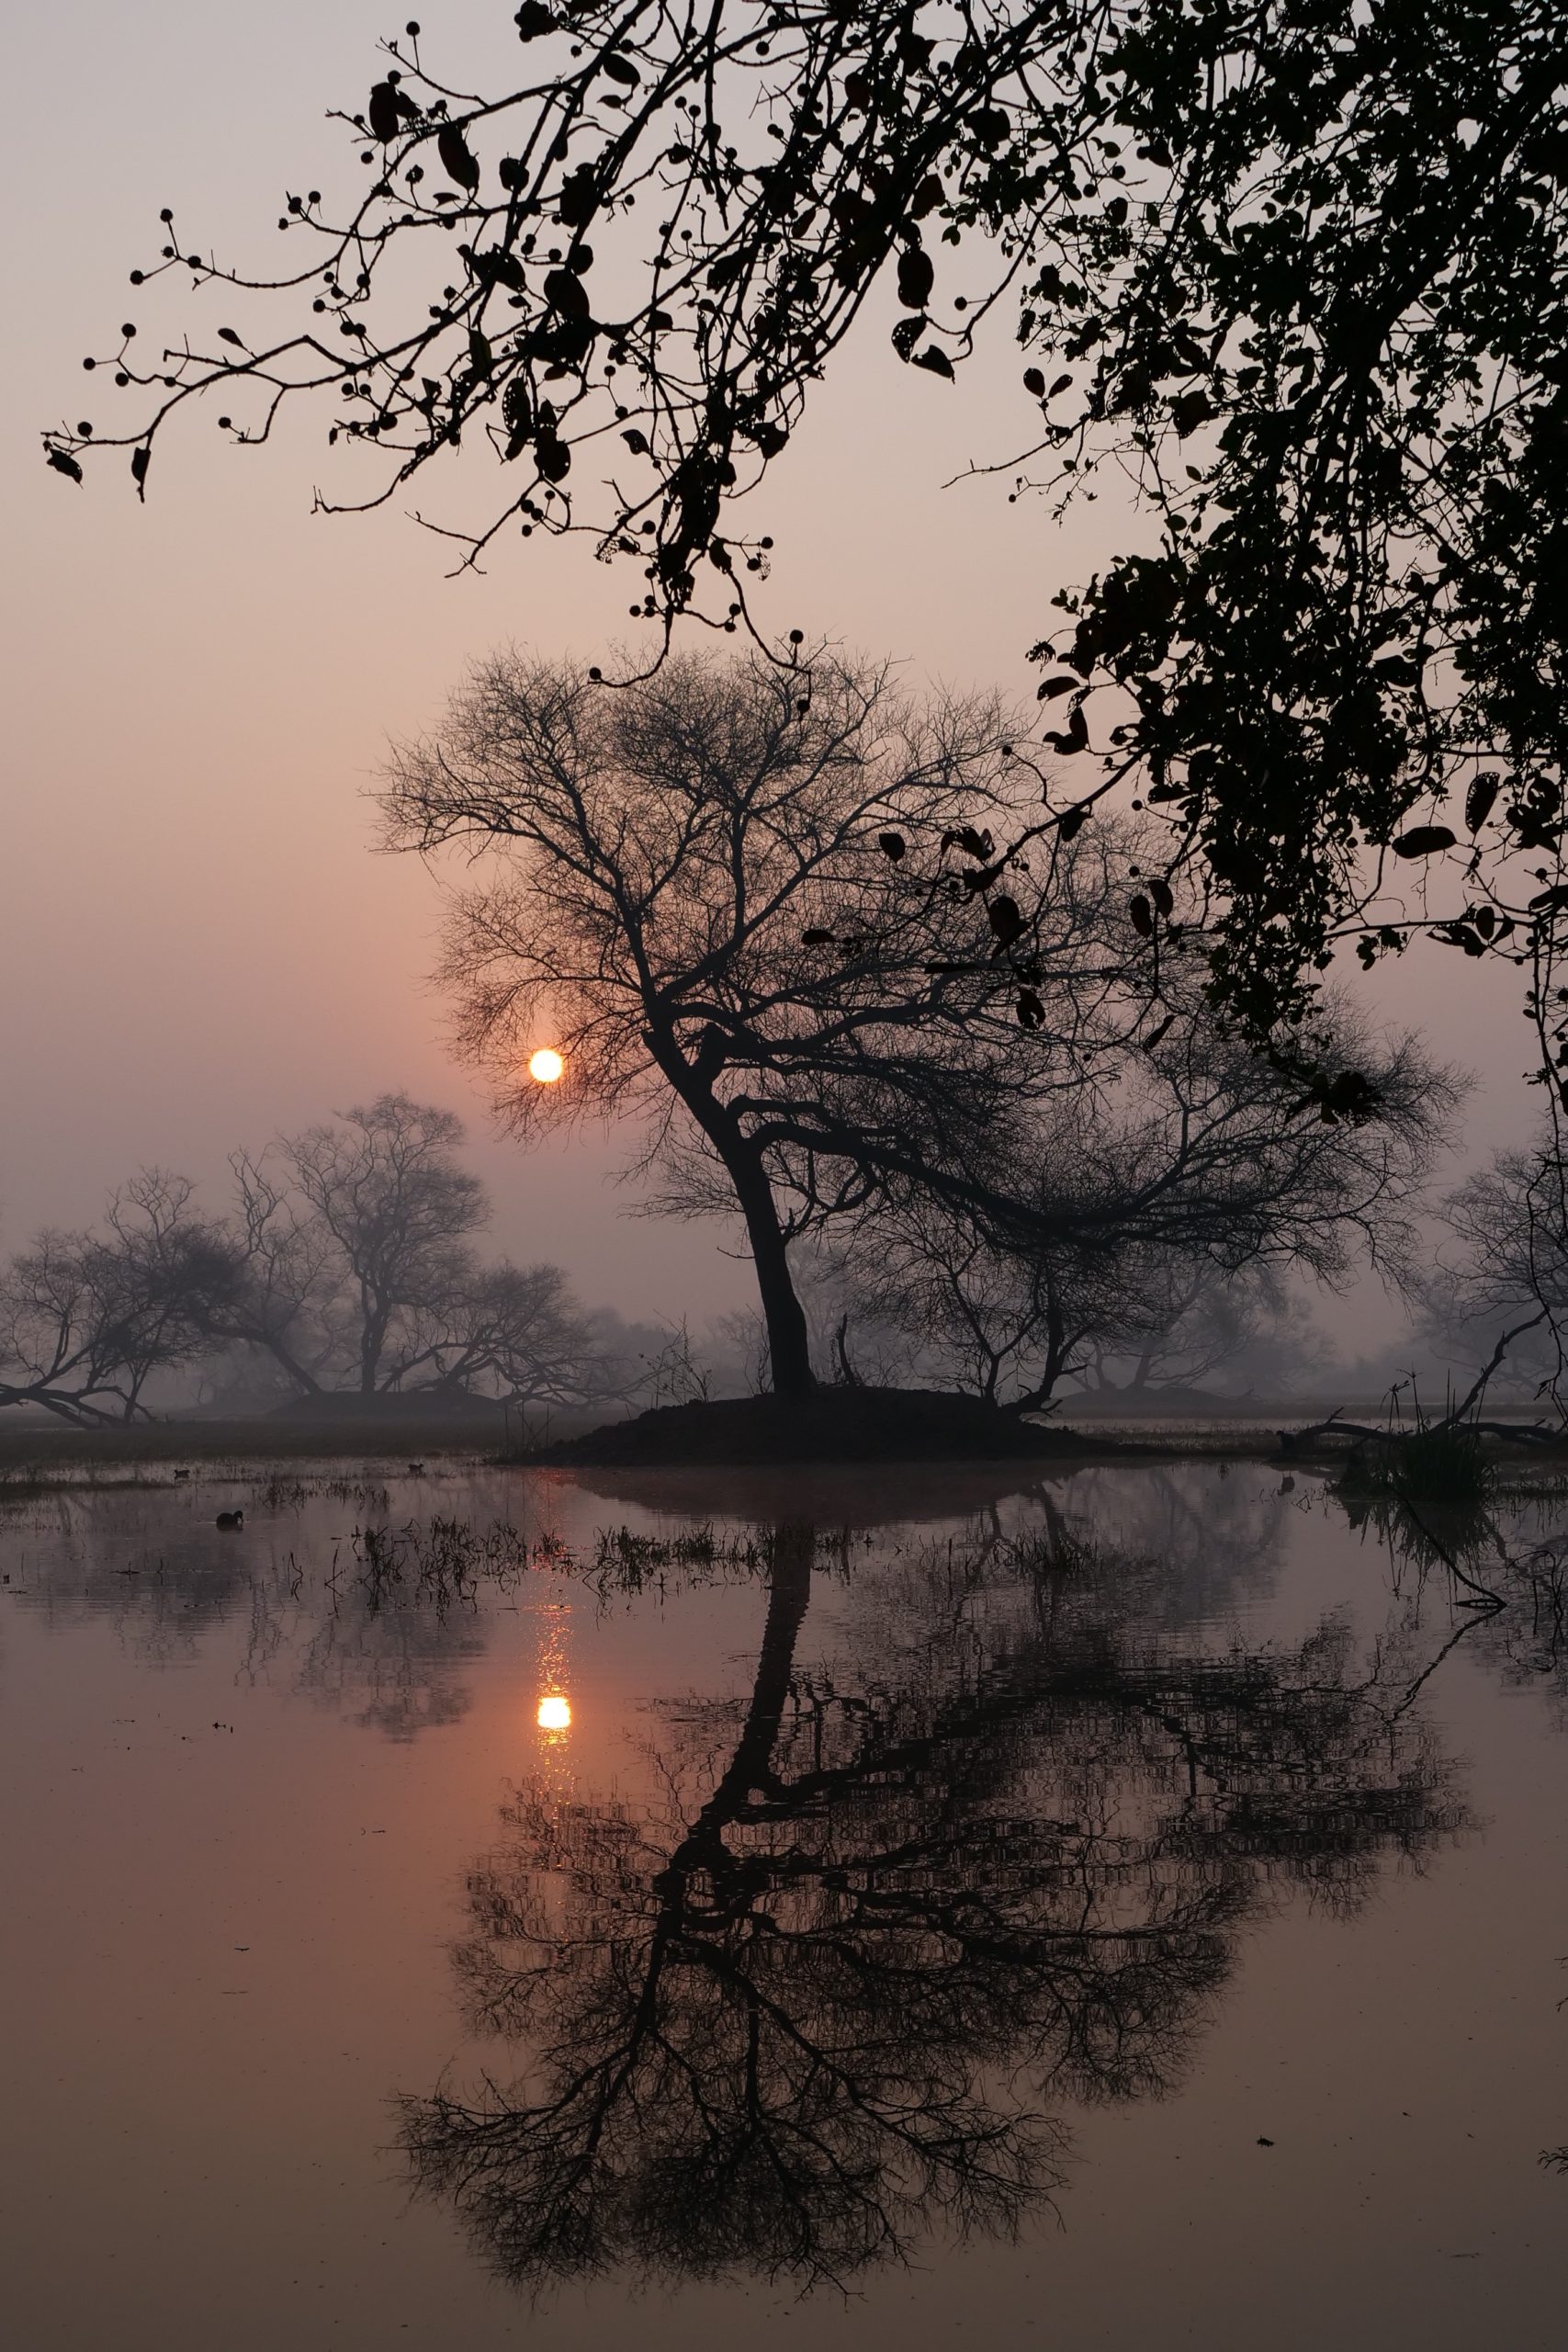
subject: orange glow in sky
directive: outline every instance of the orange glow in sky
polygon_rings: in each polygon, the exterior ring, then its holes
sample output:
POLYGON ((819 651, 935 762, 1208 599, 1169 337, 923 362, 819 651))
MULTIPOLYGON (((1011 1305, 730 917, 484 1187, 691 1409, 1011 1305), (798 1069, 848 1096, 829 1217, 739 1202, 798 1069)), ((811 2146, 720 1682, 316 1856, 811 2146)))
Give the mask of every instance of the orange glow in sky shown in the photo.
POLYGON ((570 1702, 562 1692, 549 1692, 539 1700, 536 1713, 536 1723, 541 1729, 561 1731, 570 1727, 572 1718, 570 1702))
POLYGON ((552 1085, 559 1081, 564 1072, 564 1059, 555 1048, 542 1047, 533 1054, 528 1064, 529 1074, 537 1082, 544 1085, 552 1085))

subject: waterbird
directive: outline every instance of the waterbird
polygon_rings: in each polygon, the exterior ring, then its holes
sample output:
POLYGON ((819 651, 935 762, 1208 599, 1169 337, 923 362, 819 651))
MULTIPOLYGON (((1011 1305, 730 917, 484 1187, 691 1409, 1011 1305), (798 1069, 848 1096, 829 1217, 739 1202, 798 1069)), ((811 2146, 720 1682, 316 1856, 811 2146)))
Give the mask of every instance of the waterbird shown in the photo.
POLYGON ((409 1476, 420 1476, 424 1475, 425 1465, 423 1461, 410 1461, 407 1465, 409 1476))
POLYGON ((173 1475, 175 1481, 187 1480, 190 1476, 189 1468, 175 1468, 173 1475))
POLYGON ((243 1511, 242 1508, 231 1510, 219 1511, 215 1523, 220 1530, 242 1530, 243 1526, 243 1511))

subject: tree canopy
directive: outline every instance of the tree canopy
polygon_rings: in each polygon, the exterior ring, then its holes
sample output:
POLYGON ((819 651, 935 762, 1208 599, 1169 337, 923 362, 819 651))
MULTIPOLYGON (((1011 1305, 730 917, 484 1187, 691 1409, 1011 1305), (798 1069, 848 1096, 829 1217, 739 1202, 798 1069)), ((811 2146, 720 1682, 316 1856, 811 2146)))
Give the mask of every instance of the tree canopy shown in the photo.
POLYGON ((480 514, 427 522, 470 560, 503 532, 581 533, 630 570, 656 647, 681 616, 783 638, 759 591, 773 537, 759 491, 852 330, 881 322, 921 384, 962 379, 1017 340, 1020 432, 997 469, 1057 507, 1111 461, 1146 510, 1139 545, 1019 626, 1043 667, 1048 743, 1085 779, 1079 799, 1121 787, 1168 817, 1167 864, 1190 864, 1205 901, 1215 989, 1256 1040, 1299 1024, 1325 961, 1351 942, 1369 965, 1422 932, 1467 956, 1525 962, 1549 1082, 1568 1053, 1557 975, 1568 893, 1562 876, 1563 616, 1568 611, 1568 127, 1559 12, 1550 0, 1201 0, 741 1, 525 0, 516 76, 476 92, 408 26, 366 97, 337 114, 367 176, 356 201, 291 191, 278 217, 290 255, 276 271, 220 262, 165 210, 163 247, 132 278, 188 277, 209 324, 144 356, 132 322, 100 360, 130 399, 122 421, 50 431, 49 463, 74 480, 102 446, 127 449, 142 496, 165 429, 208 393, 237 442, 265 441, 284 401, 313 397, 350 461, 322 504, 361 507, 424 489, 436 460, 471 503, 484 450, 502 469, 480 514))
POLYGON ((1337 1114, 1333 1075, 1318 1117, 1306 1117, 1300 1086, 1220 1029, 1204 992, 1202 958, 1181 923, 1128 925, 1125 892, 1147 852, 1137 820, 1071 831, 1037 820, 1038 770, 1017 752, 1009 713, 995 702, 911 695, 884 666, 818 652, 807 697, 795 673, 760 658, 708 664, 684 650, 614 695, 581 669, 505 653, 477 666, 435 733, 397 749, 385 783, 389 840, 404 849, 464 851, 481 863, 451 908, 445 965, 460 1047, 489 1076, 504 1114, 524 1135, 589 1114, 637 1114, 663 1206, 739 1214, 758 1274, 776 1388, 797 1391, 812 1382, 806 1320, 789 1278, 787 1244, 862 1220, 873 1251, 889 1219, 944 1222, 1064 1288, 1144 1285, 1155 1262, 1179 1255, 1227 1269, 1282 1254, 1334 1280, 1358 1238, 1378 1251, 1396 1240, 1455 1087, 1409 1040, 1381 1043, 1325 1022, 1314 1050, 1328 1070, 1374 1074, 1382 1116, 1368 1124, 1337 1114), (540 1088, 524 1075, 534 1047, 547 1041, 566 1057, 562 1084, 540 1088))

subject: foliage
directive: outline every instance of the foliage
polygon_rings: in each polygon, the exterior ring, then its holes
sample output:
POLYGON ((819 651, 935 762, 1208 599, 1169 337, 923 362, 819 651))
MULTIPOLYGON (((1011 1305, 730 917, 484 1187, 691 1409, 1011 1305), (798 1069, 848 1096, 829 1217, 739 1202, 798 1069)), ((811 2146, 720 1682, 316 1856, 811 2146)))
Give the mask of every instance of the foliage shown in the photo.
POLYGON ((502 481, 488 521, 448 528, 469 560, 503 531, 589 532, 604 557, 627 564, 657 638, 683 612, 741 627, 773 540, 739 519, 850 331, 892 304, 911 398, 944 398, 1010 315, 1025 357, 1012 488, 1061 503, 1113 459, 1152 517, 1153 541, 1064 598, 1063 624, 1038 642, 1053 748, 1093 777, 1089 798, 1122 781, 1172 820, 1164 859, 1194 866, 1222 1001, 1342 1109, 1368 1100, 1279 1035, 1303 1022, 1324 959, 1352 939, 1369 964, 1422 932, 1466 956, 1526 961, 1549 1082, 1564 1036, 1555 976, 1568 900, 1562 867, 1568 384, 1568 123, 1554 0, 1210 0, 929 6, 913 0, 717 0, 710 8, 529 0, 516 79, 477 94, 443 74, 411 25, 361 108, 339 116, 368 176, 358 200, 289 194, 278 222, 300 254, 277 275, 223 268, 166 215, 162 255, 134 283, 169 273, 242 314, 148 355, 129 328, 105 362, 132 401, 124 424, 47 435, 49 462, 74 481, 101 447, 128 448, 141 495, 166 426, 211 392, 238 442, 264 441, 286 401, 324 399, 348 463, 337 504, 376 504, 487 448, 502 481))

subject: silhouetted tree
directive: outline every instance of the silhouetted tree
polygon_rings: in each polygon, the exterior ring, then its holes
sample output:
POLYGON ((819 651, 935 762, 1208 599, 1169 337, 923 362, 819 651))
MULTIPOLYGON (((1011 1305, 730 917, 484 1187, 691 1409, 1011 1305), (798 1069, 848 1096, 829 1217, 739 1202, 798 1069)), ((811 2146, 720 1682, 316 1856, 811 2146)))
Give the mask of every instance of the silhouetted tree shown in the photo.
MULTIPOLYGON (((1219 1032, 1204 997, 1201 967, 1174 941, 1127 950, 1117 876, 1137 861, 1138 835, 1105 822, 1066 843, 1052 826, 1024 852, 1024 807, 1039 787, 995 704, 912 703, 882 669, 820 655, 807 697, 794 675, 757 660, 716 669, 681 656, 618 695, 581 673, 500 656, 477 671, 438 734, 396 754, 386 791, 389 839, 399 846, 491 853, 496 876, 457 899, 444 967, 464 1052, 490 1073, 507 1117, 524 1134, 592 1112, 644 1114, 667 1207, 739 1211, 757 1272, 775 1388, 795 1394, 812 1382, 809 1334, 787 1261, 793 1237, 858 1218, 874 1250, 889 1214, 950 1218, 988 1248, 1091 1263, 1102 1292, 1145 1250, 1208 1254, 1222 1267, 1288 1251, 1327 1272, 1342 1269, 1348 1236, 1396 1229, 1399 1193, 1418 1177, 1453 1086, 1405 1041, 1384 1050, 1357 1037, 1357 1057, 1378 1074, 1379 1122, 1303 1118, 1301 1088, 1219 1032), (558 1045, 570 1075, 555 1089, 528 1082, 529 1046, 558 1045)), ((1346 1049, 1325 1032, 1319 1058, 1343 1068, 1346 1049)))
MULTIPOLYGON (((509 1120, 523 1134, 592 1112, 647 1112, 657 1154, 677 1118, 704 1148, 744 1223, 768 1324, 774 1385, 792 1392, 811 1384, 807 1327, 788 1275, 788 1225, 769 1159, 791 1138, 861 1185, 898 1142, 878 1143, 874 1097, 896 1098, 903 1119, 938 1136, 960 1120, 988 1128, 1014 1080, 1006 1063, 1020 982, 1003 946, 1001 866, 967 820, 995 795, 1004 759, 1001 713, 990 703, 914 706, 881 669, 821 659, 807 699, 794 677, 760 662, 718 671, 682 658, 621 696, 604 692, 589 674, 502 656, 478 669, 438 737, 397 753, 386 791, 389 838, 403 848, 464 844, 505 854, 500 878, 465 896, 451 924, 444 976, 457 996, 459 1044, 491 1074, 509 1120), (569 1077, 555 1089, 531 1085, 524 1066, 535 1043, 558 1046, 569 1077), (937 884, 912 876, 914 838, 964 866, 937 884)), ((1091 1022, 1109 988, 1094 909, 1065 887, 1057 961, 1083 979, 1083 1002, 1063 1007, 1075 1032, 1091 1022)))
POLYGON ((504 470, 491 521, 450 534, 469 560, 503 531, 590 532, 637 576, 637 605, 660 630, 688 608, 735 628, 773 538, 742 524, 740 503, 782 455, 845 337, 886 288, 912 397, 932 397, 998 343, 981 330, 1005 306, 1022 352, 1019 445, 996 469, 1058 506, 1113 460, 1147 512, 1143 548, 1059 598, 1063 626, 1037 646, 1057 750, 1132 786, 1172 815, 1168 858, 1197 863, 1209 890, 1215 985, 1258 1039, 1302 1018, 1334 942, 1353 940, 1369 963, 1422 932, 1474 958, 1524 952, 1551 1083, 1563 1010, 1554 984, 1568 900, 1562 872, 1568 166, 1560 14, 1552 0, 1438 0, 1422 10, 1340 0, 1258 0, 1199 10, 1159 0, 1052 7, 1004 0, 942 12, 898 0, 722 0, 703 10, 531 4, 517 10, 521 69, 483 90, 401 35, 362 107, 339 116, 367 175, 358 202, 290 192, 277 223, 303 251, 275 275, 222 267, 167 210, 161 254, 133 282, 172 272, 232 310, 202 334, 123 335, 100 361, 133 396, 125 422, 49 433, 49 462, 75 480, 101 445, 129 450, 139 492, 170 420, 211 393, 238 442, 264 441, 286 401, 319 395, 348 455, 337 504, 378 505, 451 452, 488 449, 504 470))
POLYGON ((1114 1363, 1131 1385, 1201 1377, 1255 1337, 1265 1316, 1282 1317, 1286 1272, 1340 1285, 1364 1262, 1408 1286, 1418 1257, 1415 1209, 1457 1090, 1409 1038, 1374 1042, 1341 1006, 1319 1047, 1324 1059, 1375 1072, 1382 1115, 1374 1122, 1304 1118, 1296 1090, 1192 1004, 1153 1046, 1116 1059, 1102 1055, 1084 1085, 1043 1101, 1012 1141, 1013 1164, 993 1158, 993 1187, 1012 1189, 1033 1213, 1015 1219, 962 1215, 936 1192, 892 1182, 829 1246, 848 1310, 894 1324, 958 1385, 1023 1408, 1047 1401, 1069 1376, 1103 1383, 1114 1363))
POLYGON ((101 1231, 48 1230, 0 1268, 0 1404, 32 1403, 66 1420, 87 1424, 146 1415, 145 1388, 153 1376, 188 1364, 204 1352, 211 1322, 237 1294, 243 1269, 225 1229, 195 1213, 189 1180, 158 1170, 145 1170, 111 1195, 101 1231))
POLYGON ((1550 1124, 1532 1148, 1499 1152, 1488 1166, 1473 1172, 1442 1204, 1442 1221, 1448 1230, 1427 1287, 1427 1327, 1430 1336, 1481 1365, 1480 1386, 1499 1372, 1554 1385, 1563 1365, 1568 1329, 1568 1206, 1563 1159, 1550 1124))
POLYGON ((622 2265, 671 2278, 773 2274, 846 2284, 869 2265, 906 2256, 920 2229, 1006 2230, 1060 2177, 1059 2102, 1156 2096, 1172 2085, 1225 1976, 1241 1926, 1286 1884, 1349 1910, 1389 1854, 1418 1860, 1464 1819, 1431 1736, 1402 1692, 1354 1677, 1344 1629, 1326 1628, 1296 1653, 1197 1657, 1130 1630, 1138 1587, 1063 1533, 899 1560, 897 1596, 868 1577, 868 1663, 809 1668, 797 1655, 811 1586, 812 1533, 794 1528, 772 1538, 769 1607, 750 1699, 700 1709, 686 1702, 658 1761, 668 1801, 604 1803, 525 1786, 504 1813, 508 1843, 470 1874, 471 1929, 456 1960, 471 2027, 530 2045, 525 2083, 402 2101, 403 2136, 419 2186, 449 2196, 502 2275, 529 2288, 622 2265))
POLYGON ((399 1366, 386 1360, 398 1317, 443 1309, 469 1277, 466 1238, 489 1219, 489 1206, 480 1180, 458 1165, 456 1155, 463 1138, 462 1124, 452 1113, 416 1103, 405 1094, 387 1094, 282 1142, 278 1148, 291 1181, 336 1263, 351 1304, 359 1386, 367 1396, 396 1381, 399 1366))
POLYGON ((270 1356, 297 1394, 317 1394, 349 1384, 365 1395, 436 1391, 494 1395, 526 1404, 579 1403, 625 1392, 635 1379, 573 1299, 564 1270, 550 1264, 480 1263, 468 1238, 490 1216, 481 1181, 457 1163, 464 1128, 453 1114, 392 1093, 277 1143, 259 1159, 240 1153, 233 1159, 238 1196, 237 1242, 245 1275, 211 1319, 211 1337, 270 1356))

